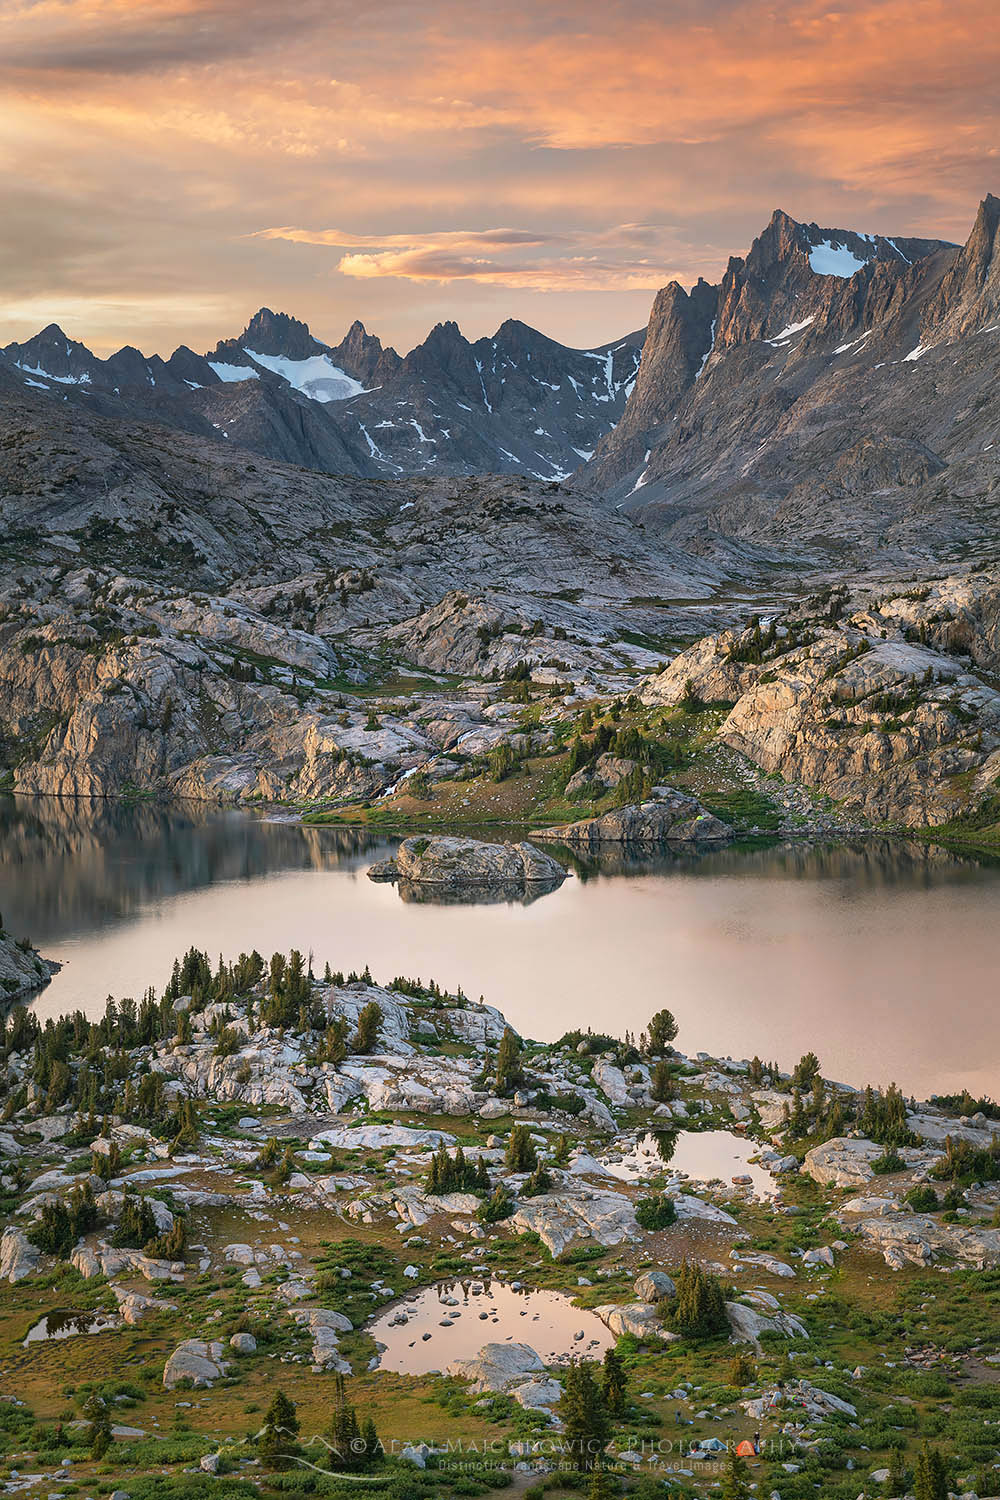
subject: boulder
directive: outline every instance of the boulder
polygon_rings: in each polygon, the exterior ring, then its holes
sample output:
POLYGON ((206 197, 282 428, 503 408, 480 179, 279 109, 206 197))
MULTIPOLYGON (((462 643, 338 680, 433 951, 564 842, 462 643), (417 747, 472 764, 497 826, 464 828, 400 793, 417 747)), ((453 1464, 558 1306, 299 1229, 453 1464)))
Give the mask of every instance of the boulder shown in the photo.
POLYGON ((641 1274, 634 1283, 635 1294, 640 1301, 654 1304, 662 1300, 676 1296, 676 1287, 671 1277, 658 1269, 641 1274))
POLYGON ((474 1359, 453 1361, 446 1368, 447 1375, 468 1382, 471 1394, 506 1392, 515 1386, 544 1373, 544 1364, 537 1352, 525 1343, 497 1343, 484 1344, 474 1359))
POLYGON ((846 1137, 835 1137, 809 1150, 804 1157, 802 1170, 820 1185, 851 1188, 863 1187, 873 1178, 870 1162, 883 1155, 884 1148, 866 1139, 846 1137))
POLYGON ((222 1357, 223 1345, 219 1341, 208 1342, 198 1339, 190 1339, 182 1342, 169 1357, 163 1370, 163 1386, 167 1389, 173 1389, 186 1379, 196 1386, 208 1386, 225 1374, 227 1367, 222 1357))
POLYGON ((555 1258, 568 1247, 581 1240, 609 1246, 640 1237, 632 1202, 623 1194, 606 1190, 579 1188, 567 1185, 563 1190, 519 1201, 516 1211, 508 1223, 519 1233, 536 1232, 555 1258))
POLYGON ((147 1296, 112 1283, 111 1288, 118 1301, 118 1312, 123 1321, 130 1326, 134 1326, 147 1316, 160 1311, 176 1311, 176 1305, 161 1299, 147 1296))
POLYGON ((775 1333, 790 1339, 807 1339, 809 1335, 804 1325, 794 1316, 779 1311, 770 1317, 741 1303, 727 1301, 725 1305, 733 1341, 757 1344, 762 1333, 775 1333))
POLYGON ((867 1247, 879 1251, 890 1268, 896 1270, 908 1265, 926 1267, 940 1262, 953 1263, 980 1269, 995 1269, 1000 1266, 1000 1229, 941 1223, 927 1215, 900 1214, 859 1219, 855 1225, 856 1232, 867 1247))
POLYGON ((651 1340, 673 1341, 678 1339, 679 1335, 665 1328, 660 1320, 658 1307, 650 1302, 636 1302, 624 1305, 603 1305, 596 1309, 597 1314, 610 1330, 618 1336, 631 1335, 640 1341, 647 1342, 651 1340))

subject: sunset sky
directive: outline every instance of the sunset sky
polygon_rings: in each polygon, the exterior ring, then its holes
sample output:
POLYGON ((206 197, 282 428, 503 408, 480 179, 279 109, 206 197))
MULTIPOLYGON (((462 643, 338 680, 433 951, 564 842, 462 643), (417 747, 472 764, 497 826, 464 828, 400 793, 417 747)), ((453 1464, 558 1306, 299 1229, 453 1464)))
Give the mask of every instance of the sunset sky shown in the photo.
POLYGON ((167 354, 180 341, 201 349, 238 330, 261 303, 306 319, 319 336, 335 343, 355 317, 403 351, 447 317, 476 337, 515 315, 570 344, 591 345, 645 323, 653 291, 670 279, 714 278, 780 205, 797 218, 869 231, 965 238, 981 196, 1000 187, 1000 36, 994 0, 793 0, 371 0, 0 0, 0 345, 54 321, 104 354, 126 341, 167 354))

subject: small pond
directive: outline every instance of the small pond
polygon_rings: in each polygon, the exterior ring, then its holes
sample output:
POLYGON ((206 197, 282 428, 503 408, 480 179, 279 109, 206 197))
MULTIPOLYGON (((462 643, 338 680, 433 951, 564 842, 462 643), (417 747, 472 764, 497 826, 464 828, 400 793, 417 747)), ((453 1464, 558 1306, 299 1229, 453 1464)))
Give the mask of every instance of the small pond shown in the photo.
POLYGON ((121 1326, 118 1317, 97 1312, 75 1312, 64 1310, 57 1310, 46 1315, 29 1330, 23 1342, 23 1347, 40 1342, 65 1339, 79 1334, 94 1334, 121 1326))
POLYGON ((665 1171, 685 1176, 698 1185, 718 1179, 729 1187, 735 1177, 748 1177, 754 1196, 769 1200, 778 1197, 778 1185, 773 1175, 762 1166, 749 1160, 762 1149, 758 1143, 728 1130, 653 1132, 639 1137, 634 1149, 624 1154, 621 1162, 608 1162, 608 1170, 623 1181, 636 1182, 657 1176, 665 1171))
POLYGON ((472 1279, 439 1283, 393 1305, 367 1329, 382 1346, 380 1369, 408 1374, 442 1371, 454 1360, 474 1358, 485 1344, 507 1342, 529 1344, 547 1365, 560 1364, 575 1356, 600 1357, 616 1340, 594 1312, 578 1308, 563 1294, 548 1290, 534 1290, 493 1279, 472 1279))

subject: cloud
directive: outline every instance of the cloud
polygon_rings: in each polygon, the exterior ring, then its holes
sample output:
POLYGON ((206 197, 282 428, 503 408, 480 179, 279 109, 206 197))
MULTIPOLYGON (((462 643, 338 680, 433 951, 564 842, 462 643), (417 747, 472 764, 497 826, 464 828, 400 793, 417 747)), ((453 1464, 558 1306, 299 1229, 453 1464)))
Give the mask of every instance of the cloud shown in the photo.
POLYGON ((150 309, 134 336, 211 345, 218 335, 206 310, 216 300, 249 312, 260 302, 286 307, 332 331, 361 315, 393 342, 419 338, 433 320, 460 315, 482 330, 519 315, 586 346, 642 321, 650 291, 666 279, 717 278, 729 254, 742 252, 776 205, 801 218, 879 232, 964 238, 980 197, 1000 182, 1000 36, 993 0, 719 0, 510 0, 378 0, 300 0, 282 9, 269 0, 0 0, 0 300, 81 307, 80 336, 114 338, 111 309, 127 298, 150 309))
POLYGON ((253 237, 315 246, 350 248, 336 263, 339 273, 362 280, 387 279, 444 283, 460 281, 538 291, 582 290, 656 290, 672 277, 665 258, 637 260, 624 254, 603 258, 583 252, 601 247, 623 251, 642 246, 655 247, 662 241, 663 225, 626 224, 588 233, 546 232, 524 229, 498 228, 364 235, 340 229, 310 230, 288 226, 257 231, 253 237), (485 252, 511 254, 507 260, 490 258, 485 252), (524 258, 526 249, 545 251, 544 255, 524 258))
POLYGON ((487 248, 495 250, 541 246, 562 241, 565 236, 540 231, 503 228, 480 230, 466 230, 440 231, 430 234, 391 233, 383 235, 366 235, 333 228, 318 230, 284 227, 255 231, 253 237, 304 244, 341 247, 375 247, 385 250, 395 248, 415 250, 422 246, 447 247, 454 251, 487 248))

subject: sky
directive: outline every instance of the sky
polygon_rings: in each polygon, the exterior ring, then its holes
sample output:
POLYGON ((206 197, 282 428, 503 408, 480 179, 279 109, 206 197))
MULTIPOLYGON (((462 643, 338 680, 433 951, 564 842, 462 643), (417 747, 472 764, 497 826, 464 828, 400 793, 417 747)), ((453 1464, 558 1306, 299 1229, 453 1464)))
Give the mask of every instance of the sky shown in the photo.
POLYGON ((515 316, 578 348, 644 326, 654 291, 670 280, 717 279, 730 255, 742 253, 776 207, 823 226, 964 240, 986 191, 1000 191, 1000 36, 994 0, 437 0, 0 0, 0 346, 55 321, 103 355, 128 342, 165 355, 181 342, 201 351, 238 332, 261 304, 303 318, 321 339, 335 344, 355 318, 404 353, 446 318, 476 338, 515 316))

